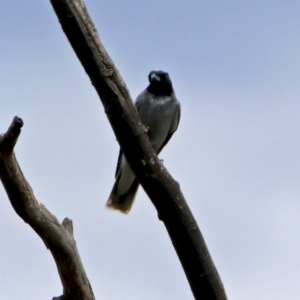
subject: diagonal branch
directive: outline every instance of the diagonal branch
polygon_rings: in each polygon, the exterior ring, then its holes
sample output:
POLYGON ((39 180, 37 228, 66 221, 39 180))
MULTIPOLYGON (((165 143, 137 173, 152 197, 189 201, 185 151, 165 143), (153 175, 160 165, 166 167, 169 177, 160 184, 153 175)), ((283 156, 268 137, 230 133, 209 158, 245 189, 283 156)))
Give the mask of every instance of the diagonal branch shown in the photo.
POLYGON ((141 123, 133 104, 126 86, 114 64, 102 45, 94 25, 90 18, 82 0, 50 0, 65 33, 76 54, 100 97, 109 120, 120 145, 128 161, 144 189, 157 209, 159 217, 164 223, 177 253, 196 299, 226 299, 225 292, 221 281, 197 224, 181 192, 179 185, 171 176, 158 159, 148 139, 145 127, 141 123))
POLYGON ((72 220, 65 218, 62 224, 40 203, 36 199, 31 187, 25 178, 19 166, 14 154, 13 150, 21 131, 23 124, 22 119, 15 117, 11 125, 6 133, 0 136, 0 178, 12 205, 18 215, 27 223, 28 223, 44 242, 46 246, 51 252, 56 263, 64 291, 63 296, 52 299, 77 300, 95 300, 94 295, 80 258, 73 235, 73 231, 72 220))

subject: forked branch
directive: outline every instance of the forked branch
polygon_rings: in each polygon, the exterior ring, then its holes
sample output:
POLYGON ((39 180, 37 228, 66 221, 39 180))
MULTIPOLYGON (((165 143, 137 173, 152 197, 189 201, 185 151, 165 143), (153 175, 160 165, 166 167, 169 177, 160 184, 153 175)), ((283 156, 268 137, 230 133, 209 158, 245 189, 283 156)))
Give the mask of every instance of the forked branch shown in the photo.
POLYGON ((66 218, 62 224, 40 203, 36 199, 31 187, 25 178, 18 164, 13 150, 20 134, 23 123, 22 119, 15 117, 11 125, 5 134, 0 135, 0 177, 10 201, 17 214, 27 223, 28 223, 44 242, 46 246, 51 252, 57 267, 63 287, 63 296, 52 299, 60 300, 95 300, 94 295, 80 258, 73 235, 73 230, 72 221, 66 218))

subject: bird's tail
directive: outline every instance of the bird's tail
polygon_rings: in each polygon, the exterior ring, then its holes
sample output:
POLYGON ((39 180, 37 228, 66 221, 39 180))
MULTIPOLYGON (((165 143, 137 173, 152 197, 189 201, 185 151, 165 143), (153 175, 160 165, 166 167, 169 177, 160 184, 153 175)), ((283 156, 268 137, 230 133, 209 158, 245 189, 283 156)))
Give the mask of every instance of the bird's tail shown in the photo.
POLYGON ((118 191, 119 183, 120 185, 119 178, 121 176, 117 176, 116 180, 109 198, 106 204, 106 207, 113 210, 117 210, 125 214, 129 213, 130 210, 134 202, 137 191, 139 186, 139 182, 135 177, 132 183, 126 192, 122 194, 118 191))

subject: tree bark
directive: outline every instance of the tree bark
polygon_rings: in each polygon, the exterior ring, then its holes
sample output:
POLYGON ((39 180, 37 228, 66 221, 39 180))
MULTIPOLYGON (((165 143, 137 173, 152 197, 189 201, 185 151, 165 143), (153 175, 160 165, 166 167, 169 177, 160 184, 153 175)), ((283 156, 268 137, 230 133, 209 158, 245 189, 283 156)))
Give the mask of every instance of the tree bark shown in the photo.
POLYGON ((99 95, 118 141, 128 161, 141 184, 156 208, 160 219, 165 225, 186 275, 195 298, 196 299, 214 299, 223 300, 227 299, 222 283, 197 224, 186 202, 178 184, 171 176, 156 155, 148 139, 147 130, 142 124, 133 104, 127 88, 114 64, 101 43, 98 34, 82 0, 50 0, 65 33, 76 54, 99 95))
POLYGON ((62 224, 40 203, 36 199, 31 187, 25 178, 19 166, 13 151, 14 147, 21 132, 21 128, 24 122, 19 118, 15 117, 11 125, 5 134, 0 135, 0 178, 12 205, 17 214, 27 223, 28 223, 44 242, 46 246, 51 252, 57 267, 63 287, 63 296, 53 298, 53 300, 95 300, 91 286, 87 277, 80 258, 73 235, 73 227, 71 219, 65 218, 62 224))

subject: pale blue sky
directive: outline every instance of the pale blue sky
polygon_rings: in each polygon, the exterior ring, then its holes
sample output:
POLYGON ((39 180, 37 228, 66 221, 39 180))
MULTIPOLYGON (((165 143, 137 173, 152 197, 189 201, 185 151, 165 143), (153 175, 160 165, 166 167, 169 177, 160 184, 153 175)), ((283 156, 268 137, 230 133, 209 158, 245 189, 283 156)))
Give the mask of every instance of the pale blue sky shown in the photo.
MULTIPOLYGON (((103 42, 126 82, 134 99, 147 85, 147 74, 154 69, 168 70, 182 107, 182 119, 178 130, 160 156, 173 177, 178 180, 207 243, 230 300, 298 300, 300 292, 300 136, 300 3, 295 1, 207 1, 98 1, 90 0, 86 3, 103 42)), ((141 188, 131 213, 126 216, 106 210, 104 206, 114 182, 114 175, 119 148, 99 100, 87 76, 79 63, 61 29, 49 1, 24 1, 10 0, 2 4, 0 14, 0 132, 5 132, 15 114, 23 118, 25 125, 16 148, 17 157, 23 171, 34 190, 37 199, 61 220, 66 216, 73 219, 77 245, 97 299, 122 300, 185 300, 193 298, 181 267, 163 224, 158 221, 155 209, 141 188)), ((22 299, 48 299, 61 294, 62 289, 53 259, 41 240, 13 211, 2 187, 0 187, 0 271, 1 298, 9 300, 22 299)))

